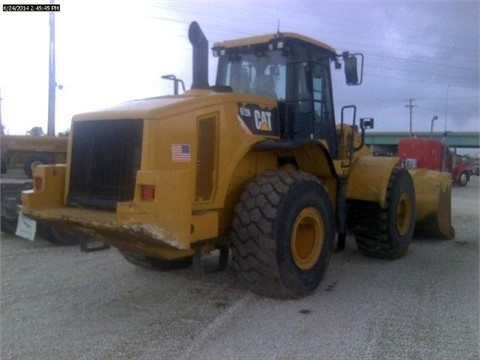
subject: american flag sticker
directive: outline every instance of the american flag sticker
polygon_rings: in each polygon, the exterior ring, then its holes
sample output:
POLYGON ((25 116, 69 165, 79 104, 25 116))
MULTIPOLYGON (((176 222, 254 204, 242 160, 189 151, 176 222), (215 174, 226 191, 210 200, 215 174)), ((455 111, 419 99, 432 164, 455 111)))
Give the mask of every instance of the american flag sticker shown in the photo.
POLYGON ((175 162, 190 162, 191 160, 190 144, 172 144, 172 161, 175 162))

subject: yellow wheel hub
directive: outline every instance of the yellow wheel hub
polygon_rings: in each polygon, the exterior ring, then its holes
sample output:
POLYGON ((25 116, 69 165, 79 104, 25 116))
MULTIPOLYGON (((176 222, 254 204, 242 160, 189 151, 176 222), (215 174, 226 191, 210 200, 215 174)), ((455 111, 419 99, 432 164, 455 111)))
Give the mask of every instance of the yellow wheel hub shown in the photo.
POLYGON ((400 198, 397 206, 396 213, 396 227, 399 234, 403 236, 407 233, 409 228, 411 224, 412 207, 412 203, 410 198, 407 193, 403 193, 400 198))
POLYGON ((322 218, 317 210, 312 207, 307 207, 298 214, 294 222, 291 235, 291 251, 294 262, 297 267, 303 270, 307 270, 313 267, 317 262, 320 256, 323 246, 325 234, 325 226, 322 218))

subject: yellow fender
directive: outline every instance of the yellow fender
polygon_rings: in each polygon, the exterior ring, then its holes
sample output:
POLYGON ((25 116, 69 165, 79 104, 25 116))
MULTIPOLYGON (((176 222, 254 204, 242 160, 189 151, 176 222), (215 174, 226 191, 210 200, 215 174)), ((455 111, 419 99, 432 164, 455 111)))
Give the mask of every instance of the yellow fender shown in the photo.
POLYGON ((348 180, 346 190, 346 198, 350 200, 356 200, 377 202, 383 208, 385 205, 385 198, 389 180, 392 170, 398 161, 398 158, 386 157, 363 156, 355 159, 348 176, 348 180))

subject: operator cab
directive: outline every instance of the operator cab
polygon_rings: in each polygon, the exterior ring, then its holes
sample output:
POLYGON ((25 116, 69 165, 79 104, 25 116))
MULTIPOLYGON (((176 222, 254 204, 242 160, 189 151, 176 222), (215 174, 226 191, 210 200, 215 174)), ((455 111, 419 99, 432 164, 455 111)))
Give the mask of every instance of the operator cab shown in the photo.
MULTIPOLYGON (((293 33, 278 33, 274 35, 259 36, 243 39, 216 43, 213 48, 214 56, 219 57, 216 87, 231 87, 233 92, 253 94, 277 99, 280 121, 280 138, 285 141, 298 140, 326 140, 332 156, 337 154, 337 145, 330 70, 331 61, 338 63, 334 49, 324 43, 293 33)), ((355 66, 355 73, 347 82, 358 83, 355 66)))

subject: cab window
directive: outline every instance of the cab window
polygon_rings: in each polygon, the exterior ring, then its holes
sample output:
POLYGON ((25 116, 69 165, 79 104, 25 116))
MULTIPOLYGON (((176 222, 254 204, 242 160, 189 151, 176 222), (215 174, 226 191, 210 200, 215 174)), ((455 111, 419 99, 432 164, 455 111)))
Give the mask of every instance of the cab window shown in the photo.
POLYGON ((254 94, 274 98, 281 101, 285 99, 286 93, 286 69, 284 57, 277 51, 273 51, 268 53, 246 54, 236 55, 221 59, 222 61, 217 85, 221 85, 230 86, 234 92, 254 94))

